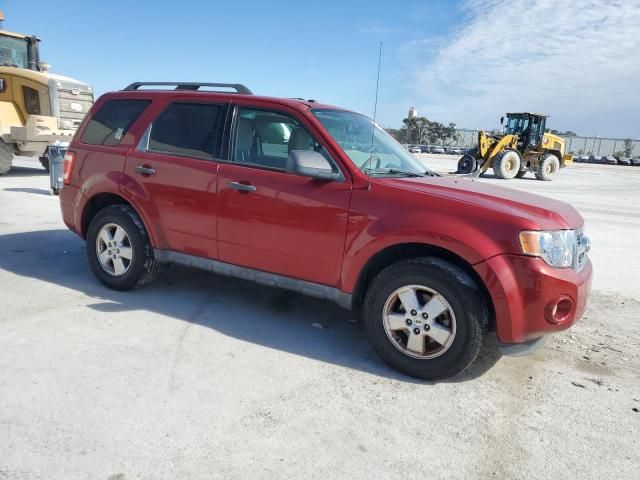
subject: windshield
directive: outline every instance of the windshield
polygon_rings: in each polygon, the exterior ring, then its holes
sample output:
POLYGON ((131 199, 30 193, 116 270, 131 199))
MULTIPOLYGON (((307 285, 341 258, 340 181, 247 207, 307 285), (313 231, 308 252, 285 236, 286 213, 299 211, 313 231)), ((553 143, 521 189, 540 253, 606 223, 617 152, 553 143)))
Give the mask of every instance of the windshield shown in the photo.
POLYGON ((0 36, 0 65, 22 68, 28 68, 28 49, 27 42, 23 39, 16 38, 5 36, 0 36))
POLYGON ((428 170, 393 138, 370 119, 362 115, 345 111, 315 109, 311 111, 357 167, 367 175, 424 175, 428 170))
POLYGON ((506 131, 507 134, 517 134, 521 133, 525 131, 529 125, 529 118, 526 116, 509 116, 506 131))

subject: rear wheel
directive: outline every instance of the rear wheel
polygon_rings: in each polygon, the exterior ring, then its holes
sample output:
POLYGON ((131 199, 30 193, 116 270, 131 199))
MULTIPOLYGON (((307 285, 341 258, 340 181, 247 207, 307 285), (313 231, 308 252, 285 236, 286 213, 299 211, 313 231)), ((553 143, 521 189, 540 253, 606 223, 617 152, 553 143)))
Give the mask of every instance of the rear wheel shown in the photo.
POLYGON ((452 376, 465 370, 476 358, 481 346, 483 330, 487 317, 485 300, 471 278, 456 266, 440 259, 424 257, 399 262, 385 269, 374 280, 366 293, 364 315, 365 326, 372 345, 383 360, 391 366, 405 374, 418 378, 431 380, 452 376))
POLYGON ((87 233, 86 250, 89 263, 94 274, 105 286, 117 290, 126 290, 139 287, 151 281, 155 276, 158 270, 158 264, 155 260, 146 230, 134 209, 126 205, 114 205, 106 207, 97 213, 90 223, 87 233))
POLYGON ((8 173, 11 168, 14 152, 12 147, 4 142, 4 141, 0 139, 0 175, 8 173))
POLYGON ((521 162, 520 154, 514 150, 505 150, 501 152, 493 159, 492 166, 495 176, 502 179, 514 179, 520 170, 521 162))
POLYGON ((45 156, 38 157, 41 164, 47 173, 51 172, 50 171, 50 165, 49 158, 45 156))
POLYGON ((549 153, 543 155, 535 175, 538 180, 549 181, 553 180, 557 175, 559 171, 560 167, 560 163, 558 158, 556 155, 549 153))

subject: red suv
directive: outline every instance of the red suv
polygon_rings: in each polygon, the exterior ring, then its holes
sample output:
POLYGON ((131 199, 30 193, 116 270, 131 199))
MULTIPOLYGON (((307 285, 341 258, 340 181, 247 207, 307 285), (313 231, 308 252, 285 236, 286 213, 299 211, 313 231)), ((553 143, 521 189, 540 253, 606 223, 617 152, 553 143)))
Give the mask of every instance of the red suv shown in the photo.
POLYGON ((87 259, 96 277, 109 288, 124 290, 141 286, 152 279, 162 263, 179 263, 332 300, 344 307, 362 312, 363 321, 374 348, 387 363, 409 375, 426 379, 442 378, 461 372, 475 360, 486 332, 495 331, 504 353, 523 354, 539 346, 545 334, 569 328, 583 313, 590 288, 592 272, 582 218, 571 205, 531 194, 431 172, 366 116, 309 100, 259 97, 239 84, 132 84, 123 91, 108 93, 96 102, 71 144, 65 158, 61 208, 66 225, 87 241, 87 259))

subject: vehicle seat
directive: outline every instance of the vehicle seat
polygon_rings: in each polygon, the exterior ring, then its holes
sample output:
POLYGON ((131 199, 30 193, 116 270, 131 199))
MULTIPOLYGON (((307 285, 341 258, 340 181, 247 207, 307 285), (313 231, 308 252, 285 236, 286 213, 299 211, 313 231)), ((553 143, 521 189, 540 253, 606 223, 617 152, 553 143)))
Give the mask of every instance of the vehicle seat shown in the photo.
POLYGON ((250 119, 240 118, 238 120, 234 159, 235 162, 243 162, 248 163, 252 162, 252 151, 255 141, 255 130, 253 126, 253 123, 250 119))

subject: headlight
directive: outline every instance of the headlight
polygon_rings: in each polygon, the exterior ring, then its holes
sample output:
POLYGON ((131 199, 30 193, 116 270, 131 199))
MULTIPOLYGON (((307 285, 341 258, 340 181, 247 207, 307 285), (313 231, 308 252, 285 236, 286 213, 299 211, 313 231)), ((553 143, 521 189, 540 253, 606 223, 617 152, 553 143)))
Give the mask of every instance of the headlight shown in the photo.
POLYGON ((525 255, 542 258, 547 264, 553 267, 564 268, 572 267, 573 263, 573 257, 576 247, 576 232, 573 230, 560 230, 556 231, 522 231, 519 235, 519 240, 522 251, 525 255))

